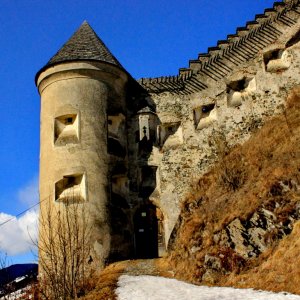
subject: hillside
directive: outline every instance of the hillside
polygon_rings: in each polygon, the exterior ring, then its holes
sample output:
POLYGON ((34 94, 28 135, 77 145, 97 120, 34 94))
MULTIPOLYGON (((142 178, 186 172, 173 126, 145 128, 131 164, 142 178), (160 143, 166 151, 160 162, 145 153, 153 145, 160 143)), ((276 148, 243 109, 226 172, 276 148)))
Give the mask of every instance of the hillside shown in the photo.
POLYGON ((38 265, 33 263, 26 264, 15 264, 8 267, 2 268, 0 271, 0 299, 29 299, 30 295, 34 292, 34 286, 37 280, 38 270, 38 265))
POLYGON ((27 276, 37 274, 38 267, 37 264, 29 263, 27 264, 15 264, 5 268, 0 269, 0 286, 2 286, 13 281, 14 280, 19 277, 27 276))
POLYGON ((251 287, 258 289, 277 291, 285 291, 300 294, 299 278, 300 274, 300 173, 300 154, 299 150, 300 134, 300 86, 289 92, 283 114, 272 117, 260 128, 254 129, 251 138, 243 144, 230 149, 225 137, 218 133, 210 142, 215 144, 218 150, 218 163, 213 169, 192 185, 190 194, 183 203, 180 216, 173 234, 171 246, 172 251, 167 261, 176 269, 175 277, 196 283, 222 286, 251 287))

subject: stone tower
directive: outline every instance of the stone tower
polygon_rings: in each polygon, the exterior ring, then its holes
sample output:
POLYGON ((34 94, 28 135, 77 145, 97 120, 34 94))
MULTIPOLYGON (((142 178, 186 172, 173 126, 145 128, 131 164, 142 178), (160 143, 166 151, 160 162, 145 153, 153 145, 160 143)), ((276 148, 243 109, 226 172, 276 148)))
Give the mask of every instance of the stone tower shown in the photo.
POLYGON ((82 203, 88 207, 89 217, 93 225, 92 243, 93 255, 93 260, 102 263, 115 251, 110 228, 108 211, 107 207, 110 187, 109 179, 115 176, 121 190, 127 179, 117 173, 118 166, 126 165, 127 149, 125 129, 126 107, 125 103, 126 99, 125 89, 128 78, 127 73, 92 29, 85 21, 69 40, 36 75, 36 83, 41 99, 40 194, 41 204, 41 213, 50 205, 61 205, 71 197, 76 203, 82 203))

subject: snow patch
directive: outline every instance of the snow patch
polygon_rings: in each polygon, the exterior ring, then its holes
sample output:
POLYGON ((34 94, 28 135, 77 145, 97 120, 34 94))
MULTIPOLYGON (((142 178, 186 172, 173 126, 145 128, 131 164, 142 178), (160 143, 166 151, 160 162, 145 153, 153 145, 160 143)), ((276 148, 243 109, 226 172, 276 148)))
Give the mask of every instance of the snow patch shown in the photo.
POLYGON ((149 276, 136 276, 122 275, 119 279, 116 291, 119 300, 179 300, 213 300, 217 299, 228 300, 300 300, 300 296, 286 293, 274 293, 262 291, 257 291, 250 289, 239 289, 224 287, 216 287, 198 286, 179 281, 175 279, 170 279, 161 277, 149 276))

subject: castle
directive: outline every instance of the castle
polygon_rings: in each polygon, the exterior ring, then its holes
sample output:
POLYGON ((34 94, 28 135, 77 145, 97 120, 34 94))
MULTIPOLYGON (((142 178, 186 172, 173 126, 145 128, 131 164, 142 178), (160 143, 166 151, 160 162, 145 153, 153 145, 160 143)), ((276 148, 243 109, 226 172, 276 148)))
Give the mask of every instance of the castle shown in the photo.
POLYGON ((242 143, 270 117, 283 111, 285 100, 289 90, 300 83, 299 69, 300 57, 300 0, 286 0, 282 2, 275 2, 273 9, 267 9, 227 38, 189 62, 189 67, 179 69, 179 74, 174 76, 134 80, 85 21, 69 40, 36 75, 36 82, 41 98, 40 192, 42 212, 46 202, 52 205, 63 202, 72 194, 77 196, 74 200, 87 206, 94 225, 92 247, 95 258, 102 262, 136 257, 147 258, 162 255, 166 250, 173 229, 179 216, 181 203, 187 193, 191 191, 191 183, 209 170, 216 160, 218 149, 214 139, 221 136, 231 146, 242 143))

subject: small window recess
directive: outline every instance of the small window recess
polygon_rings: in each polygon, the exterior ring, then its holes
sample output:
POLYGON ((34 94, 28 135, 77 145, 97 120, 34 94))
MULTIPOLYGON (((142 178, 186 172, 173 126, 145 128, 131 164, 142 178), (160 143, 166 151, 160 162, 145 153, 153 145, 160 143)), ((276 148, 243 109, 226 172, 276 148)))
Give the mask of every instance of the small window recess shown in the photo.
POLYGON ((116 115, 108 115, 107 118, 108 131, 108 135, 113 137, 120 138, 124 135, 125 127, 125 116, 121 113, 120 113, 116 115))
POLYGON ((202 129, 207 127, 213 122, 217 120, 217 116, 214 102, 209 104, 203 105, 194 109, 194 118, 195 128, 198 129, 202 129))
POLYGON ((240 80, 230 82, 227 86, 227 106, 230 107, 237 107, 241 105, 243 101, 249 94, 254 92, 256 89, 256 82, 255 77, 245 77, 240 80))
POLYGON ((75 174, 71 175, 63 176, 63 178, 55 183, 55 201, 60 202, 68 203, 69 204, 73 203, 82 202, 86 200, 86 184, 85 175, 83 174, 75 174))
POLYGON ((79 119, 77 114, 66 114, 68 115, 63 115, 55 118, 54 123, 54 142, 55 146, 63 146, 67 144, 74 144, 79 142, 79 119))
POLYGON ((283 51, 282 49, 277 49, 273 50, 269 52, 265 53, 264 57, 264 61, 265 65, 267 65, 269 61, 277 59, 280 59, 282 57, 283 51))
POLYGON ((158 127, 158 131, 157 133, 159 138, 159 142, 160 146, 164 146, 164 144, 168 141, 170 144, 175 145, 182 144, 182 131, 180 125, 182 124, 179 122, 175 122, 177 123, 171 123, 162 124, 159 126, 158 127))
POLYGON ((123 196, 127 196, 126 195, 128 191, 128 180, 126 176, 116 176, 111 178, 111 184, 112 192, 119 195, 123 196))
POLYGON ((291 63, 291 54, 290 54, 284 49, 275 49, 273 50, 265 53, 264 56, 264 60, 265 70, 272 73, 276 72, 283 71, 289 68, 291 63))

